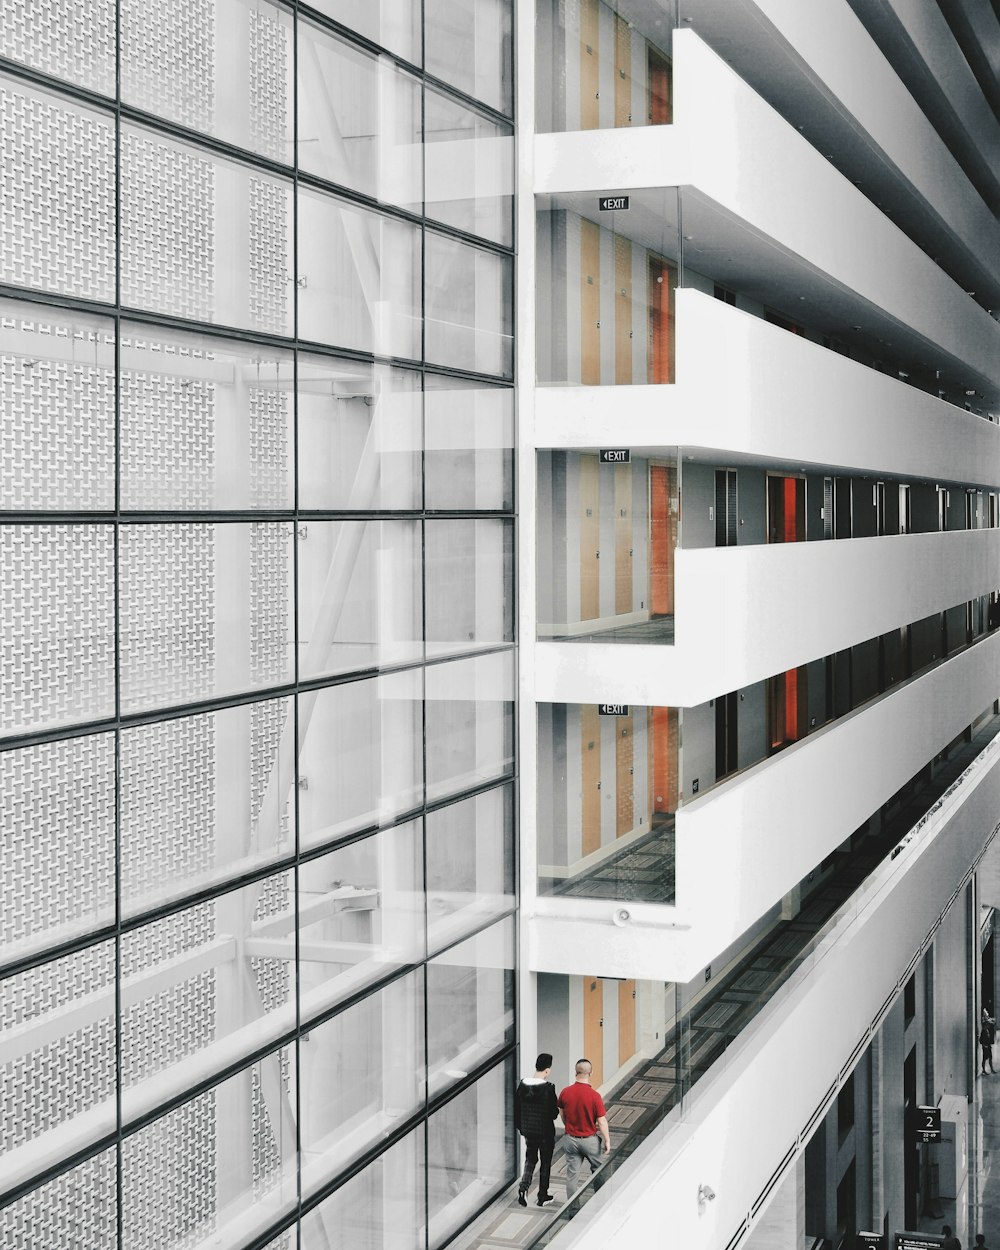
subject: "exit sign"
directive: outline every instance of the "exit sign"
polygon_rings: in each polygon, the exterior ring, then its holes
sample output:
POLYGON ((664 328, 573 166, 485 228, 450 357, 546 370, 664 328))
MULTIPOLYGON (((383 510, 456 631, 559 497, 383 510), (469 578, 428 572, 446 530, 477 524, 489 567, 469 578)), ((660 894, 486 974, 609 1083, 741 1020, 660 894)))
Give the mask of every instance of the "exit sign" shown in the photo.
POLYGON ((629 705, 617 704, 602 704, 598 705, 598 716, 609 716, 616 717, 629 715, 629 705))
POLYGON ((599 459, 601 463, 630 463, 631 457, 630 449, 599 449, 599 459))
POLYGON ((622 196, 607 196, 599 198, 599 211, 623 211, 629 209, 629 195, 622 196))

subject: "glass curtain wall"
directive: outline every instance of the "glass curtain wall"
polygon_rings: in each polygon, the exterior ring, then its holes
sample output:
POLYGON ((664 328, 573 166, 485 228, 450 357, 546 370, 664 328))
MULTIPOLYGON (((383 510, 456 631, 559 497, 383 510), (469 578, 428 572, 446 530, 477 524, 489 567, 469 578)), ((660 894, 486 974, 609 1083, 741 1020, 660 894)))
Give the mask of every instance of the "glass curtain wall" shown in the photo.
POLYGON ((445 1244, 502 1187, 515 1166, 507 1112, 514 1041, 513 295, 511 14, 509 0, 288 4, 256 0, 63 0, 12 6, 0 31, 0 138, 4 186, 0 248, 0 1083, 0 1243, 12 1250, 184 1250, 445 1244))

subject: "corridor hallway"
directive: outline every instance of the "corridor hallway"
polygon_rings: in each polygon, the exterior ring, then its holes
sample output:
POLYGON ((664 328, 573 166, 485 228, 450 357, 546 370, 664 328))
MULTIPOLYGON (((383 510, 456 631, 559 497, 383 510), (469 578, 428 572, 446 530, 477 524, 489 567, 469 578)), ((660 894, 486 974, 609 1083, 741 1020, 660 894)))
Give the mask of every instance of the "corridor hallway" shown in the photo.
MULTIPOLYGON (((564 1159, 557 1139, 550 1188, 557 1201, 544 1209, 534 1206, 538 1172, 525 1210, 516 1203, 516 1181, 451 1244, 461 1250, 526 1250, 549 1245, 601 1185, 606 1184, 747 1026, 806 957, 817 934, 922 817, 931 810, 1000 730, 1000 716, 992 715, 979 726, 971 739, 952 746, 947 759, 936 765, 933 778, 913 787, 879 835, 869 835, 804 901, 795 918, 777 923, 698 999, 689 1013, 671 1030, 662 1049, 631 1072, 625 1081, 604 1095, 612 1139, 612 1153, 594 1178, 567 1202, 564 1159)), ((1000 1166, 984 1195, 992 1211, 1000 1214, 1000 1166)), ((1000 1074, 991 1104, 997 1145, 1000 1149, 1000 1074)), ((518 1168, 523 1162, 523 1142, 518 1138, 518 1168)))

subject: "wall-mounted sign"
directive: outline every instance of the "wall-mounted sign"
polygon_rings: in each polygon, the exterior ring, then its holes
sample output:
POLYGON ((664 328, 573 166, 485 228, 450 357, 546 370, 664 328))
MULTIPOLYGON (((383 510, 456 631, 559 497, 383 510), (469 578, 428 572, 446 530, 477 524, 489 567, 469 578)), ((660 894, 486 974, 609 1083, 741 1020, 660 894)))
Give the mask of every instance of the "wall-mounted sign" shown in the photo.
POLYGON ((945 1245, 945 1238, 941 1235, 920 1232, 896 1231, 894 1244, 895 1250, 934 1250, 945 1245))
POLYGON ((918 1106, 916 1121, 916 1139, 917 1143, 939 1142, 941 1138, 941 1107, 923 1106, 918 1106))
POLYGON ((599 454, 599 459, 601 463, 630 463, 631 457, 630 449, 600 449, 599 454))
POLYGON ((623 211, 629 209, 629 196, 608 196, 599 198, 599 211, 623 211))
POLYGON ((884 1240, 881 1234, 877 1232, 859 1231, 855 1237, 855 1245, 858 1250, 884 1250, 884 1240))
POLYGON ((629 714, 629 705, 619 704, 600 704, 598 707, 598 712, 600 716, 613 716, 611 717, 626 716, 629 714))

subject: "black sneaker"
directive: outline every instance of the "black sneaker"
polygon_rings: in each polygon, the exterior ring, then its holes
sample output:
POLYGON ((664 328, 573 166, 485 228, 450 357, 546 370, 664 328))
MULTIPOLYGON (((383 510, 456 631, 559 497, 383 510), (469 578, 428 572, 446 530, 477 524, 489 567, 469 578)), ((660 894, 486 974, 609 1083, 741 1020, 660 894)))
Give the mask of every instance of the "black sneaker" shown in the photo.
POLYGON ((526 1194, 526 1190, 523 1188, 519 1188, 517 1198, 518 1204, 522 1207, 527 1207, 526 1194))
POLYGON ((537 1200, 537 1205, 540 1207, 545 1205, 545 1204, 554 1200, 554 1195, 548 1194, 539 1194, 537 1200))

